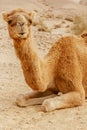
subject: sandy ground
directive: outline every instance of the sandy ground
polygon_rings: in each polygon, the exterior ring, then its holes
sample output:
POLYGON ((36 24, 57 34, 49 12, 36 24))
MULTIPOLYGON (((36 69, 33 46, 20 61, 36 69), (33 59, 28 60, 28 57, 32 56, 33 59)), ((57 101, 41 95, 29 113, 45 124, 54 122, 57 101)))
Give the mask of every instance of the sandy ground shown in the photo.
POLYGON ((82 106, 74 108, 59 110, 54 111, 49 113, 45 113, 41 111, 40 105, 23 108, 21 108, 17 107, 15 103, 16 98, 20 93, 24 94, 31 90, 27 85, 24 80, 19 60, 16 57, 12 42, 12 41, 9 37, 6 24, 3 20, 2 17, 2 13, 6 11, 20 7, 23 8, 30 10, 36 11, 37 15, 36 20, 32 28, 33 29, 34 39, 36 42, 38 49, 39 54, 43 56, 44 55, 45 55, 54 42, 63 35, 67 35, 71 33, 72 33, 71 28, 73 24, 73 20, 76 16, 80 15, 87 16, 87 11, 85 6, 79 5, 76 4, 66 0, 66 2, 62 0, 61 2, 58 2, 58 0, 27 0, 23 1, 19 0, 0 0, 0 130, 87 130, 87 102, 82 106))

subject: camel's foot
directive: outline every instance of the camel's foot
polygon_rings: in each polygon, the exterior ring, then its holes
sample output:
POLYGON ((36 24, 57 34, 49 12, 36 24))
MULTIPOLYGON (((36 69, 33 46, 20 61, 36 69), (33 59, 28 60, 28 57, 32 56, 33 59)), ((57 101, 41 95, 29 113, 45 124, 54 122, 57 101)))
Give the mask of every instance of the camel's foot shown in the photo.
POLYGON ((43 100, 45 101, 43 102, 41 107, 44 112, 49 112, 55 110, 55 108, 54 103, 52 99, 45 99, 47 100, 43 100))
POLYGON ((26 107, 27 106, 25 96, 22 94, 20 94, 16 100, 16 102, 17 106, 22 107, 26 107))

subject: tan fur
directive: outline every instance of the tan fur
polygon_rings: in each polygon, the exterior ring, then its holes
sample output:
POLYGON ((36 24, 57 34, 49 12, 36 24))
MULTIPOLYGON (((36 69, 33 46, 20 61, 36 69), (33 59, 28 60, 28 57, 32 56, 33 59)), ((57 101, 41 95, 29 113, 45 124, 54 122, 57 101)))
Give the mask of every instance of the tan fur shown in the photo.
POLYGON ((24 11, 22 11, 18 10, 18 9, 6 14, 4 14, 4 19, 8 22, 9 17, 10 17, 11 23, 8 24, 8 28, 10 35, 14 42, 14 46, 17 54, 21 62, 22 67, 25 79, 27 83, 32 89, 38 91, 24 96, 20 96, 17 100, 17 104, 20 106, 27 106, 31 104, 36 104, 42 103, 42 109, 45 111, 51 111, 57 109, 72 107, 82 105, 84 102, 87 92, 87 47, 85 41, 82 37, 72 36, 66 36, 61 38, 54 44, 45 57, 41 59, 37 54, 36 48, 33 42, 32 42, 30 22, 29 19, 31 19, 32 13, 28 13, 24 11), (56 96, 51 98, 48 98, 54 93, 59 93, 57 92, 62 92, 63 94, 59 96, 56 94, 56 96), (35 103, 31 103, 31 98, 35 98, 35 103), (47 96, 47 99, 44 97, 44 100, 43 97, 44 96, 47 96), (10 24, 14 23, 13 26, 10 24), (39 98, 36 97, 41 97, 39 101, 39 98))

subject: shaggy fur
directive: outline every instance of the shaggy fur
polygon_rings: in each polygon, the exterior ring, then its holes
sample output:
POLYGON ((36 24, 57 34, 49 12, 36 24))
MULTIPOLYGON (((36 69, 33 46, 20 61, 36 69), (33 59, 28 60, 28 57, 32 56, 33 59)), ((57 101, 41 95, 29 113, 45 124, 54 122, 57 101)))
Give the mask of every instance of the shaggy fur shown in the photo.
MULTIPOLYGON (((45 57, 41 59, 37 54, 36 46, 35 45, 32 41, 31 32, 31 25, 33 17, 33 14, 19 9, 18 9, 9 13, 3 14, 4 20, 8 22, 8 28, 10 36, 13 40, 14 41, 14 45, 17 55, 19 58, 21 62, 22 67, 25 79, 27 83, 33 90, 38 91, 25 95, 20 95, 17 99, 17 105, 21 106, 25 106, 37 104, 42 104, 42 109, 45 111, 51 111, 57 109, 73 107, 81 105, 84 103, 87 92, 87 70, 86 72, 87 66, 87 46, 84 39, 84 35, 81 36, 83 37, 71 36, 66 36, 61 38, 54 44, 45 57), (57 95, 58 91, 59 92, 63 93, 59 96, 57 95)), ((85 34, 85 38, 86 40, 86 36, 85 34)))

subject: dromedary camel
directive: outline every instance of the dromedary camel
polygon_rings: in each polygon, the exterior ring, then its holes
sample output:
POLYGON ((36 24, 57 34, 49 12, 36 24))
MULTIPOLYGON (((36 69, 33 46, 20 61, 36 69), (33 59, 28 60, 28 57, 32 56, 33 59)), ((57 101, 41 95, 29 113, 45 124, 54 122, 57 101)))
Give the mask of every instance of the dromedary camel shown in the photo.
POLYGON ((35 92, 28 94, 24 95, 20 95, 17 99, 17 105, 22 106, 20 107, 25 106, 38 104, 42 104, 42 110, 45 111, 53 111, 51 110, 66 108, 78 106, 83 104, 84 103, 87 92, 87 45, 83 37, 87 38, 86 37, 86 35, 82 35, 82 37, 73 36, 66 36, 61 38, 54 44, 53 45, 46 56, 42 58, 39 57, 37 53, 36 47, 32 40, 31 27, 33 16, 33 14, 28 12, 21 9, 17 9, 5 14, 3 14, 4 21, 5 20, 8 24, 8 28, 10 36, 13 40, 14 41, 14 45, 17 55, 21 62, 22 67, 25 79, 27 83, 35 92), (56 94, 59 92, 63 93, 60 95, 56 94))

